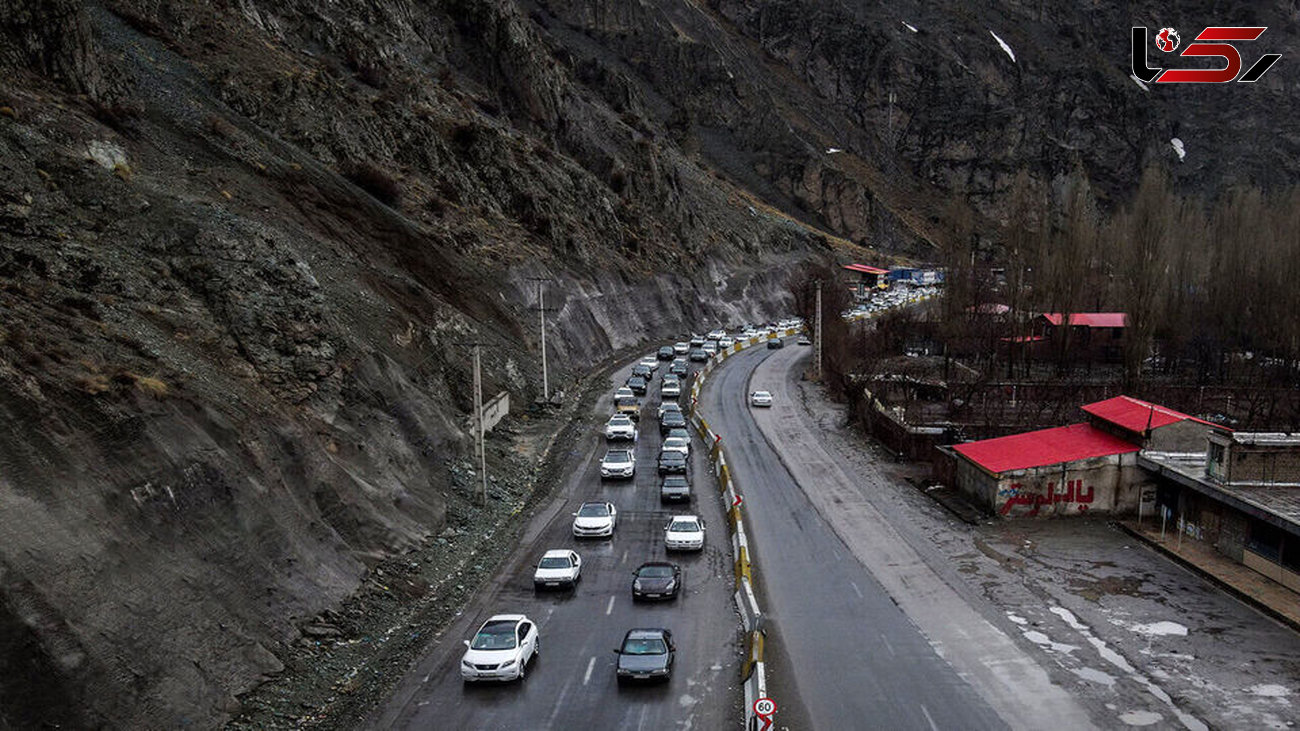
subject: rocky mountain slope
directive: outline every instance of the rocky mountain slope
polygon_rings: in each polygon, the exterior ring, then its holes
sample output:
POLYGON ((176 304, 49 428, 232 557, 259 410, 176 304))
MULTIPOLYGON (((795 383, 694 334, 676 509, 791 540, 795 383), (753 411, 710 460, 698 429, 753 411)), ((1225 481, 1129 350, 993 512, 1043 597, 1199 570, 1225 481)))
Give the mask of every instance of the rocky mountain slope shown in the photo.
MULTIPOLYGON (((1021 165, 1050 180, 1077 155, 1106 190, 1121 192, 1145 158, 1170 154, 1168 136, 1187 139, 1183 177, 1213 184, 1240 176, 1293 175, 1295 140, 1284 133, 1252 142, 1209 130, 1213 112, 1189 103, 1238 97, 1262 129, 1295 103, 1283 92, 1294 77, 1284 63, 1250 89, 1189 90, 1157 100, 1126 77, 1128 12, 1117 5, 1049 10, 1020 2, 942 12, 916 3, 857 9, 830 0, 450 0, 234 1, 152 0, 7 0, 0 21, 0 663, 0 724, 139 727, 217 724, 239 708, 235 697, 281 666, 277 653, 297 635, 296 624, 351 595, 374 562, 424 541, 443 526, 448 479, 444 458, 467 453, 468 344, 484 343, 487 393, 508 390, 522 404, 538 394, 535 277, 547 278, 548 344, 558 383, 616 350, 704 323, 764 318, 786 309, 785 274, 797 263, 855 249, 822 230, 872 247, 927 253, 946 194, 960 187, 991 220, 1007 181, 1021 165), (986 33, 993 28, 1016 50, 1013 62, 986 33)), ((1281 53, 1295 41, 1289 14, 1267 37, 1281 53)))

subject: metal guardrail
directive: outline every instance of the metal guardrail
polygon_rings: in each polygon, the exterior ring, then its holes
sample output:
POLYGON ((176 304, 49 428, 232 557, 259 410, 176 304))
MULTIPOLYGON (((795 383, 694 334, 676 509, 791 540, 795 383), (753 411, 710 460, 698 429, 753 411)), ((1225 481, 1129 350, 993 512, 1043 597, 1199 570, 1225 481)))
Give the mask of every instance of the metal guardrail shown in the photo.
POLYGON ((750 556, 749 543, 741 511, 743 500, 741 492, 728 467, 722 437, 711 429, 698 407, 698 398, 708 374, 730 355, 764 343, 769 339, 792 336, 798 332, 794 329, 786 329, 767 337, 750 338, 720 351, 709 359, 697 375, 691 388, 690 419, 700 436, 709 446, 709 454, 728 516, 735 559, 734 569, 736 586, 735 600, 745 628, 745 656, 742 666, 742 677, 745 695, 745 729, 751 728, 756 723, 755 700, 767 697, 766 676, 763 654, 764 648, 764 625, 763 616, 753 591, 755 567, 750 556))

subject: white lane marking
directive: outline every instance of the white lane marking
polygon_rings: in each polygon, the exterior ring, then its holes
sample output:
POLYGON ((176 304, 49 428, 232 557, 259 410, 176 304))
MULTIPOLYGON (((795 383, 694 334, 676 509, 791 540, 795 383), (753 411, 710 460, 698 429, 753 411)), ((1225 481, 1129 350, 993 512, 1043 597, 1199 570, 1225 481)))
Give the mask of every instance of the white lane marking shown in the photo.
POLYGON ((921 704, 920 707, 932 731, 938 731, 938 728, 925 706, 924 704, 921 704))
POLYGON ((854 582, 850 581, 851 586, 859 598, 864 598, 863 594, 859 588, 854 582))
POLYGON ((833 550, 833 554, 836 561, 840 561, 841 560, 841 556, 838 552, 833 550))
POLYGON ((589 661, 582 681, 584 686, 588 685, 593 671, 596 658, 594 655, 589 661))
POLYGON ((628 554, 629 553, 626 549, 623 554, 621 559, 621 563, 626 563, 628 554))
POLYGON ((605 612, 607 616, 611 614, 614 607, 615 597, 611 596, 608 603, 606 612, 605 612))
POLYGON ((884 644, 891 655, 892 656, 896 657, 896 653, 887 639, 884 634, 881 634, 881 639, 884 644))

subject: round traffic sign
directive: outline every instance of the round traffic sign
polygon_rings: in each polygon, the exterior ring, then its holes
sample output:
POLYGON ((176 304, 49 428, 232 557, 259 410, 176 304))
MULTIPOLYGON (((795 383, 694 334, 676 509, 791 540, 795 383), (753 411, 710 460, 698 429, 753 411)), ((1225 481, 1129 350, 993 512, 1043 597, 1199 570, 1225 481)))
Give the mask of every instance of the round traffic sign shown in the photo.
POLYGON ((753 705, 755 713, 760 716, 769 716, 776 712, 777 706, 772 699, 764 697, 756 700, 753 705))

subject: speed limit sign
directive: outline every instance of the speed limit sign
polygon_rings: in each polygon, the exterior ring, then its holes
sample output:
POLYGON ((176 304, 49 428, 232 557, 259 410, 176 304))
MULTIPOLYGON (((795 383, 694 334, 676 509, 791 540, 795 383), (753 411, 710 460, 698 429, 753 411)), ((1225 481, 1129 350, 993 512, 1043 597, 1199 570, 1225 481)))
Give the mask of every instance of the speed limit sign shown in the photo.
POLYGON ((764 697, 756 700, 753 705, 754 710, 756 714, 761 717, 766 717, 772 715, 777 709, 777 705, 772 699, 764 697))

